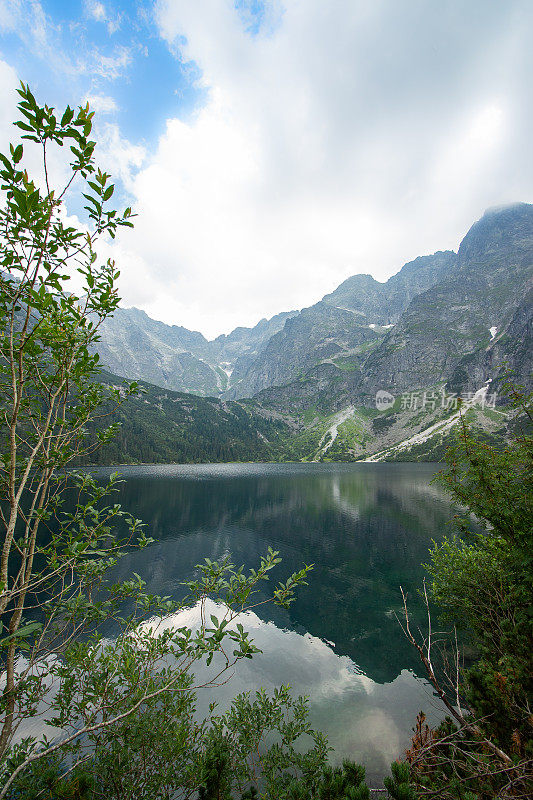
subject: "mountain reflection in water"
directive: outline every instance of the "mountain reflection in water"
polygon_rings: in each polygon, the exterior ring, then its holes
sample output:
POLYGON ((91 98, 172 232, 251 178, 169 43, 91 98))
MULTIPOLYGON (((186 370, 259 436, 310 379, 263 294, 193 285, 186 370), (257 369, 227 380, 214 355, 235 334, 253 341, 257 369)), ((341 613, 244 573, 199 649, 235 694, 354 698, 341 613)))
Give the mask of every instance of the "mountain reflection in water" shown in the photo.
MULTIPOLYGON (((119 564, 113 577, 120 578, 137 571, 147 582, 148 591, 180 598, 184 595, 182 581, 195 574, 195 565, 207 557, 216 560, 230 554, 237 565, 254 566, 270 545, 284 557, 275 577, 282 578, 305 563, 314 563, 309 586, 301 590, 288 611, 265 605, 245 619, 263 653, 239 665, 232 680, 215 692, 222 707, 239 691, 289 683, 296 693, 310 695, 312 724, 327 733, 337 759, 348 757, 365 762, 370 780, 379 780, 409 742, 410 730, 421 707, 435 719, 441 712, 422 674, 421 668, 395 617, 401 610, 400 584, 409 594, 414 623, 424 625, 424 611, 418 593, 431 540, 443 536, 456 510, 439 489, 429 484, 437 466, 425 464, 228 464, 120 468, 125 480, 118 499, 126 509, 146 522, 146 533, 156 540, 146 551, 129 553, 119 564)), ((204 710, 215 695, 212 690, 199 699, 204 710)), ((182 612, 194 621, 195 610, 182 612)))

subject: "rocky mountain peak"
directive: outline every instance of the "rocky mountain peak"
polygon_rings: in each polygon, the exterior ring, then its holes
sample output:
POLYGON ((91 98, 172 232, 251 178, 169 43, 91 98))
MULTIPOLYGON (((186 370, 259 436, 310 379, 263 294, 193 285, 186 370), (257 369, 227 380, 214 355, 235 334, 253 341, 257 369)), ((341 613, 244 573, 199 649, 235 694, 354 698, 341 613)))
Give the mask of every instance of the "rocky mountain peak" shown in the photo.
POLYGON ((480 219, 470 229, 462 241, 458 253, 459 262, 481 258, 503 248, 511 248, 529 252, 533 244, 533 204, 517 203, 506 206, 494 207, 486 211, 480 219))

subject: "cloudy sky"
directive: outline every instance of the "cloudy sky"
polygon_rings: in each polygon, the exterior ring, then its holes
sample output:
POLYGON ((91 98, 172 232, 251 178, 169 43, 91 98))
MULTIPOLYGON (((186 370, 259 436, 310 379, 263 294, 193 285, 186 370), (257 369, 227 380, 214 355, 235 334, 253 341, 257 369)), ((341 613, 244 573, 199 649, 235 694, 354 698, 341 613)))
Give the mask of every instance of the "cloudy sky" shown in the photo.
MULTIPOLYGON (((111 251, 121 267, 123 305, 141 307, 156 319, 198 330, 211 337, 281 311, 311 305, 349 276, 364 271, 383 281, 415 256, 457 246, 469 226, 487 207, 515 201, 533 201, 531 134, 533 118, 533 2, 525 0, 200 0, 0 0, 0 146, 12 139, 18 80, 28 81, 40 101, 59 107, 88 100, 96 111, 100 162, 120 180, 120 198, 138 211, 135 230, 124 234, 111 251)), ((72 197, 68 213, 81 212, 72 197)))

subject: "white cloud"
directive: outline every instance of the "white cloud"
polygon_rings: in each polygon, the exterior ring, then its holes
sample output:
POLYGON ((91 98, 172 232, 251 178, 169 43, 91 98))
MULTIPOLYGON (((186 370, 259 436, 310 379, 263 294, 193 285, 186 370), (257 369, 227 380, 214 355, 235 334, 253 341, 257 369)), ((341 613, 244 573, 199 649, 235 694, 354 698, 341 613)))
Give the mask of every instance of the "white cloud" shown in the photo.
POLYGON ((0 0, 0 30, 3 32, 11 32, 16 29, 17 19, 17 4, 12 0, 0 0))
POLYGON ((132 194, 135 190, 135 175, 146 160, 146 149, 141 145, 135 145, 131 143, 121 135, 118 125, 114 123, 104 123, 95 116, 94 138, 99 143, 95 156, 98 165, 110 173, 116 179, 120 179, 127 193, 132 194))
MULTIPOLYGON (((88 47, 83 41, 69 42, 65 36, 66 28, 48 13, 40 0, 0 0, 0 33, 15 33, 21 40, 29 54, 40 59, 45 65, 64 80, 72 83, 82 76, 114 81, 123 76, 132 62, 134 45, 115 45, 111 52, 103 52, 101 48, 96 46, 88 47)), ((104 5, 97 2, 85 4, 86 12, 95 20, 105 22, 109 35, 120 27, 121 16, 109 16, 104 5)), ((79 27, 77 23, 71 23, 70 30, 74 31, 79 27)))
MULTIPOLYGON (((270 0, 257 32, 249 8, 236 10, 233 0, 157 0, 155 12, 159 33, 182 62, 190 62, 207 94, 205 105, 187 119, 169 118, 156 147, 149 153, 125 140, 116 126, 101 125, 96 137, 102 138, 105 164, 122 177, 138 215, 135 231, 125 233, 119 242, 125 304, 139 304, 155 317, 214 335, 281 310, 310 305, 352 273, 369 272, 383 280, 412 257, 457 244, 470 225, 487 206, 532 198, 533 168, 529 154, 533 111, 528 79, 533 63, 529 39, 533 8, 526 0, 511 0, 505 5, 474 0, 465 7, 451 2, 429 4, 423 0, 270 0)), ((78 73, 116 80, 129 66, 133 53, 124 46, 106 57, 99 51, 79 54, 78 73)), ((0 25, 13 25, 13 8, 41 7, 25 0, 0 0, 0 25)), ((114 100, 95 88, 91 98, 103 114, 114 110, 114 100)), ((93 2, 86 8, 105 25, 109 22, 108 4, 93 2)), ((40 27, 37 13, 32 28, 40 27)))
POLYGON ((41 2, 37 0, 0 0, 0 32, 17 34, 28 54, 37 55, 46 65, 65 79, 71 79, 78 73, 88 70, 78 53, 75 61, 66 53, 61 41, 60 30, 46 13, 41 2))
POLYGON ((110 96, 94 94, 88 94, 84 99, 83 104, 88 102, 92 110, 99 114, 105 114, 112 113, 118 110, 118 107, 114 99, 110 96))
POLYGON ((493 102, 480 108, 474 108, 465 119, 459 121, 457 130, 451 133, 447 146, 442 146, 435 168, 433 177, 435 193, 449 195, 458 186, 465 186, 469 182, 471 191, 483 181, 483 176, 491 173, 491 162, 505 140, 505 124, 508 118, 504 106, 493 102))
POLYGON ((85 3, 86 13, 96 21, 101 22, 105 22, 107 19, 107 15, 106 10, 104 4, 95 0, 86 0, 88 1, 85 3))
POLYGON ((16 117, 16 108, 18 97, 16 90, 19 85, 19 80, 14 69, 4 61, 0 59, 0 151, 3 152, 7 150, 9 143, 18 139, 17 131, 11 124, 16 117))
MULTIPOLYGON (((207 704, 216 696, 219 712, 225 712, 235 694, 237 684, 240 691, 255 691, 259 685, 269 693, 282 683, 289 683, 293 696, 306 695, 310 697, 310 721, 314 728, 325 732, 338 760, 356 756, 372 772, 386 772, 392 760, 409 744, 408 730, 421 705, 427 708, 433 725, 442 719, 442 711, 431 707, 431 686, 405 669, 392 682, 380 684, 365 675, 349 657, 336 654, 331 646, 317 637, 280 629, 271 622, 265 622, 252 612, 246 612, 235 621, 242 625, 261 652, 251 660, 243 659, 235 666, 235 678, 198 696, 201 713, 208 713, 207 704)), ((158 634, 168 627, 189 626, 195 631, 201 621, 201 606, 197 605, 161 620, 156 628, 158 634)), ((205 685, 214 671, 199 661, 193 671, 196 685, 205 685)), ((208 599, 203 616, 215 615, 222 620, 227 608, 208 599)), ((213 665, 220 670, 223 665, 223 660, 215 656, 213 665)), ((143 627, 154 629, 154 620, 143 627)))
POLYGON ((150 288, 150 300, 125 277, 122 289, 125 303, 139 303, 153 316, 213 335, 285 309, 311 304, 352 273, 369 272, 382 280, 415 255, 457 245, 469 226, 487 206, 503 201, 531 199, 532 175, 525 137, 517 153, 511 120, 522 103, 530 105, 524 60, 529 64, 526 18, 532 21, 531 7, 516 1, 508 11, 475 2, 467 12, 447 3, 439 7, 416 0, 410 3, 291 0, 267 4, 267 21, 254 36, 231 0, 205 0, 201 3, 158 0, 155 13, 162 37, 182 60, 195 62, 201 72, 200 83, 209 90, 207 102, 190 120, 169 119, 156 150, 130 183, 139 215, 134 233, 127 235, 127 249, 135 253, 137 275, 141 262, 150 288), (525 168, 508 172, 521 157, 525 168))
POLYGON ((0 0, 0 32, 17 32, 26 43, 36 47, 47 47, 48 32, 50 27, 50 23, 39 0, 0 0))
POLYGON ((97 75, 105 80, 115 80, 123 74, 125 70, 130 64, 132 60, 131 48, 122 45, 116 47, 112 55, 107 55, 95 48, 90 56, 82 61, 84 71, 97 75))
POLYGON ((120 27, 121 21, 121 15, 119 14, 114 17, 110 15, 106 7, 103 3, 96 0, 86 0, 85 5, 85 11, 87 16, 98 22, 105 23, 109 34, 111 35, 117 31, 120 27))

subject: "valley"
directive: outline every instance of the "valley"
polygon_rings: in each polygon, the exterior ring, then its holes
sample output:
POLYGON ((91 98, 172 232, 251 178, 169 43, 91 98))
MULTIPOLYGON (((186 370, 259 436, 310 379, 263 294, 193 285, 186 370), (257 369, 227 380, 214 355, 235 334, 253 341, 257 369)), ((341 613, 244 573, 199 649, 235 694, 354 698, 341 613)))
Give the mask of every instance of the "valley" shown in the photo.
POLYGON ((125 379, 142 381, 145 394, 128 400, 116 415, 122 427, 112 452, 104 449, 100 457, 117 463, 134 461, 323 460, 437 460, 454 435, 460 403, 474 426, 490 439, 505 437, 508 423, 501 388, 508 372, 518 384, 529 385, 532 367, 533 231, 533 206, 522 203, 486 212, 468 231, 457 252, 443 251, 408 262, 384 284, 367 275, 354 275, 313 306, 299 311, 284 312, 251 328, 239 328, 210 342, 197 332, 155 321, 138 309, 120 309, 104 323, 97 348, 101 361, 110 374, 101 378, 114 386, 125 379), (387 410, 377 410, 374 397, 379 390, 389 392, 394 402, 387 410), (490 380, 492 403, 474 395, 490 380), (408 399, 419 395, 418 408, 409 407, 408 399))

